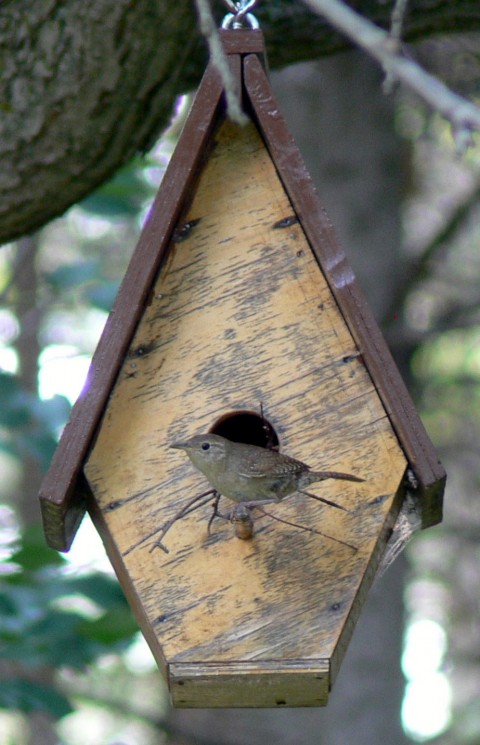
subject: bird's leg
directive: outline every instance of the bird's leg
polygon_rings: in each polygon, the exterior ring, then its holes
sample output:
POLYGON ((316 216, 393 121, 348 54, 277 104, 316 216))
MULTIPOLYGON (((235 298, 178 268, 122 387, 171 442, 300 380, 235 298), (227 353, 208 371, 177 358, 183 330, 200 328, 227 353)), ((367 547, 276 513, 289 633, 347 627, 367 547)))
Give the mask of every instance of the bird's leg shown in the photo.
POLYGON ((208 534, 211 535, 211 527, 214 519, 217 517, 231 522, 234 528, 234 532, 237 537, 244 540, 250 539, 253 535, 253 528, 254 522, 251 513, 252 510, 262 505, 266 504, 277 503, 276 499, 268 499, 239 502, 225 515, 218 510, 218 506, 221 495, 216 491, 212 505, 213 511, 208 523, 208 534))
POLYGON ((214 489, 214 497, 212 505, 213 509, 211 516, 208 523, 207 529, 208 535, 211 535, 211 528, 214 518, 219 517, 223 519, 227 519, 223 514, 219 512, 218 507, 219 502, 221 494, 214 489))
POLYGON ((238 503, 244 505, 247 509, 251 509, 267 504, 279 503, 280 500, 273 498, 265 498, 267 499, 255 500, 246 500, 238 503))
POLYGON ((226 514, 221 513, 218 509, 219 500, 221 495, 217 491, 217 495, 212 505, 213 507, 213 513, 208 524, 208 529, 209 535, 211 525, 216 517, 233 522, 237 519, 242 519, 239 517, 244 509, 251 510, 259 506, 266 504, 277 503, 278 499, 272 498, 258 500, 244 501, 240 502, 231 510, 226 514))
POLYGON ((210 536, 211 532, 211 525, 216 517, 229 521, 233 524, 236 537, 243 539, 248 539, 252 537, 253 533, 253 520, 251 514, 251 510, 247 503, 242 502, 237 504, 229 513, 225 514, 221 513, 218 509, 218 504, 221 496, 217 491, 213 504, 213 512, 210 518, 207 529, 210 536))

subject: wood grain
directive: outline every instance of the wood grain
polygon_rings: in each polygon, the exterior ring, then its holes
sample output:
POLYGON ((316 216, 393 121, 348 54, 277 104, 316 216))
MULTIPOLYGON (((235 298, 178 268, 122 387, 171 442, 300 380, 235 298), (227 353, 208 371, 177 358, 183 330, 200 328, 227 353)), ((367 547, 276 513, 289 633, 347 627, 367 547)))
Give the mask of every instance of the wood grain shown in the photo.
POLYGON ((253 124, 241 129, 223 121, 190 206, 179 221, 173 245, 161 269, 116 382, 84 471, 96 500, 92 512, 153 651, 169 678, 173 702, 183 706, 317 705, 325 700, 398 509, 407 462, 353 339, 296 216, 258 132, 253 124), (208 484, 179 451, 168 450, 168 443, 208 430, 225 412, 243 409, 258 410, 261 402, 279 437, 282 451, 308 462, 313 468, 351 472, 365 478, 365 484, 326 481, 316 486, 315 492, 348 507, 348 513, 335 510, 298 495, 273 508, 279 517, 308 525, 356 546, 357 552, 331 539, 298 530, 265 518, 257 519, 255 537, 248 542, 234 538, 230 524, 216 522, 210 538, 206 530, 208 507, 178 522, 164 539, 171 553, 149 551, 153 539, 140 542, 208 484), (222 669, 228 684, 219 686, 222 669))
POLYGON ((355 341, 361 351, 364 362, 370 374, 418 484, 416 492, 421 508, 422 527, 426 528, 441 522, 446 474, 413 403, 371 310, 354 276, 346 255, 338 243, 328 216, 320 207, 316 191, 304 162, 273 96, 269 81, 258 56, 251 54, 244 59, 244 83, 247 96, 278 172, 315 255, 355 341))

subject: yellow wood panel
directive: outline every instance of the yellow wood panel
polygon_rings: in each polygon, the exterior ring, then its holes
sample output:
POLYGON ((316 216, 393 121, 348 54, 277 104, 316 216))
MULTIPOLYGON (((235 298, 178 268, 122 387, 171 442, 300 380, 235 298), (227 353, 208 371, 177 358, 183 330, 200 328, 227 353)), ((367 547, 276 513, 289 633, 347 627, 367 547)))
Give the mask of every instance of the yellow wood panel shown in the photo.
POLYGON ((178 664, 214 662, 269 660, 331 659, 342 631, 344 645, 350 632, 348 618, 359 612, 351 605, 366 576, 372 551, 382 543, 406 462, 360 356, 299 225, 281 226, 294 212, 254 125, 241 129, 224 122, 202 174, 192 204, 179 225, 196 220, 187 237, 174 245, 158 278, 111 397, 101 428, 85 469, 107 527, 166 660, 178 664), (351 512, 340 512, 298 494, 272 509, 279 517, 311 526, 358 547, 358 552, 333 541, 264 518, 258 519, 253 541, 235 539, 230 525, 216 520, 210 538, 205 527, 211 511, 206 507, 177 523, 164 540, 171 553, 149 552, 152 540, 129 550, 209 485, 181 452, 169 449, 167 444, 208 430, 221 414, 238 409, 258 410, 261 402, 279 437, 282 450, 316 468, 350 472, 366 479, 364 484, 328 480, 311 488, 316 493, 345 505, 351 512))

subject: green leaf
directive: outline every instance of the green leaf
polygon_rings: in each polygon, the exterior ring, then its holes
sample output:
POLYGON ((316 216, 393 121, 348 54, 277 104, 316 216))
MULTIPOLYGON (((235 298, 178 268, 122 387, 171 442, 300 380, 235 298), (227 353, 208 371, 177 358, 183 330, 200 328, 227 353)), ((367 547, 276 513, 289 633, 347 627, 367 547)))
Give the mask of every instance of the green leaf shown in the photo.
POLYGON ((67 562, 60 554, 47 546, 42 528, 38 525, 31 525, 25 529, 22 538, 22 544, 20 548, 10 556, 9 561, 19 564, 25 571, 36 571, 47 566, 56 565, 63 565, 67 562))
POLYGON ((81 669, 94 662, 101 654, 122 652, 138 630, 117 580, 110 576, 99 573, 76 577, 58 570, 65 562, 64 558, 46 546, 40 526, 31 526, 25 532, 20 547, 5 560, 18 568, 15 573, 5 575, 0 596, 0 659, 20 662, 31 669, 42 666, 55 667, 65 666, 81 669), (85 610, 91 607, 79 602, 79 595, 95 603, 103 614, 97 619, 85 618, 85 610))
POLYGON ((100 271, 99 267, 101 263, 96 259, 86 261, 73 263, 63 265, 45 274, 45 279, 55 288, 59 290, 63 290, 74 287, 97 278, 100 271))
POLYGON ((82 201, 81 206, 84 210, 96 216, 110 218, 110 219, 131 217, 136 215, 139 210, 138 206, 126 196, 104 193, 97 193, 88 197, 82 201))
MULTIPOLYGON (((6 593, 0 593, 0 617, 5 616, 15 617, 16 607, 15 603, 12 600, 6 593)), ((0 622, 0 629, 1 627, 1 620, 0 622)))
POLYGON ((52 434, 47 432, 39 426, 29 428, 29 429, 17 435, 16 441, 16 445, 21 448, 38 461, 43 471, 47 471, 58 443, 52 434))
POLYGON ((33 711, 44 711, 48 713, 56 719, 58 719, 72 712, 73 708, 67 698, 50 686, 29 681, 19 678, 4 679, 0 688, 0 707, 7 709, 12 709, 19 710, 25 713, 29 713, 33 711))
POLYGON ((32 403, 32 410, 36 418, 40 425, 48 429, 52 433, 58 431, 66 422, 69 416, 71 408, 70 402, 65 396, 57 394, 51 398, 43 400, 41 399, 35 399, 32 403))
POLYGON ((0 427, 5 428, 0 434, 0 449, 9 454, 21 459, 27 453, 38 460, 43 469, 47 469, 57 445, 56 434, 65 423, 68 418, 70 407, 68 400, 62 396, 56 396, 48 400, 44 401, 27 391, 23 390, 17 377, 0 371, 0 427))
MULTIPOLYGON (((2 610, 0 614, 0 637, 6 641, 30 645, 29 629, 48 612, 42 593, 31 585, 21 581, 26 576, 20 572, 15 576, 10 575, 7 582, 3 581, 2 602, 2 610)), ((2 657, 11 658, 10 647, 4 647, 0 649, 2 657)))
POLYGON ((69 583, 69 592, 82 594, 101 607, 106 609, 123 608, 128 607, 123 593, 117 580, 114 578, 105 574, 97 573, 93 573, 80 577, 71 579, 69 583))
POLYGON ((119 283, 113 281, 109 282, 105 282, 96 284, 85 287, 83 294, 84 299, 102 310, 110 311, 118 291, 119 283))
POLYGON ((108 648, 94 640, 87 639, 78 632, 83 620, 77 613, 53 609, 45 609, 45 613, 35 622, 30 624, 23 635, 9 640, 7 634, 4 635, 7 642, 0 649, 0 659, 5 659, 19 661, 31 668, 46 666, 51 667, 57 667, 66 666, 80 669, 94 661, 97 656, 108 651, 114 651, 111 646, 108 648))
POLYGON ((18 449, 14 445, 6 436, 0 433, 0 450, 7 455, 12 457, 18 460, 19 456, 18 449))
POLYGON ((31 418, 30 405, 31 401, 31 397, 23 391, 16 376, 4 372, 0 372, 0 424, 6 427, 15 428, 23 426, 29 422, 31 418))
POLYGON ((130 611, 126 608, 108 612, 98 619, 90 621, 85 621, 80 624, 78 629, 79 633, 89 639, 106 645, 110 645, 130 639, 138 631, 138 627, 130 611))
POLYGON ((153 190, 143 177, 142 173, 145 163, 136 158, 119 171, 112 180, 105 184, 81 202, 80 206, 86 211, 101 217, 126 219, 137 215, 147 199, 152 198, 153 190))

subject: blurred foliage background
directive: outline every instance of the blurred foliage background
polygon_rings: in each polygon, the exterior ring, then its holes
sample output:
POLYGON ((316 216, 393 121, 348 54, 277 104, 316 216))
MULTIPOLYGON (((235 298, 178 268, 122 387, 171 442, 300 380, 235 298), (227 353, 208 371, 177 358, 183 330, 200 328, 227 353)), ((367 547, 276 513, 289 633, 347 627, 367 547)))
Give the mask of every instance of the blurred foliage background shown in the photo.
POLYGON ((166 701, 163 685, 90 521, 82 526, 76 547, 66 558, 48 548, 44 540, 36 494, 70 410, 81 389, 91 357, 136 242, 145 213, 159 183, 176 137, 175 127, 163 139, 159 151, 130 163, 114 180, 34 236, 3 247, 0 252, 0 732, 0 743, 59 742, 71 743, 108 742, 112 733, 124 733, 127 742, 157 742, 162 719, 158 701, 166 701), (58 722, 58 732, 52 740, 53 723, 58 722), (128 689, 128 708, 123 697, 128 689))
MULTIPOLYGON (((91 356, 140 231, 141 225, 175 142, 179 121, 148 156, 134 161, 104 187, 37 234, 2 247, 0 257, 0 743, 16 745, 49 742, 86 745, 180 742, 178 734, 167 727, 168 696, 88 520, 82 527, 71 553, 63 558, 44 545, 35 495, 71 406, 81 388, 91 356)), ((394 350, 407 343, 411 386, 422 416, 449 474, 444 524, 413 539, 409 545, 410 577, 405 593, 406 617, 403 667, 407 682, 403 716, 407 735, 414 740, 466 745, 480 742, 480 574, 478 567, 480 548, 480 456, 480 143, 458 158, 447 125, 404 92, 396 96, 396 127, 405 144, 408 183, 401 208, 405 273, 382 324, 394 350), (437 699, 430 723, 415 721, 415 705, 428 688, 437 699), (430 657, 418 674, 418 649, 430 647, 430 657)))

